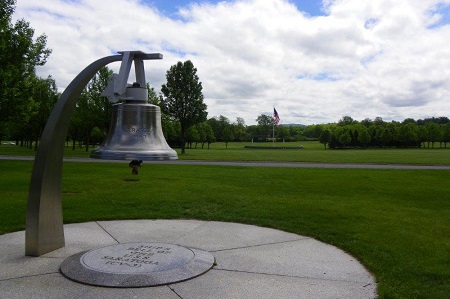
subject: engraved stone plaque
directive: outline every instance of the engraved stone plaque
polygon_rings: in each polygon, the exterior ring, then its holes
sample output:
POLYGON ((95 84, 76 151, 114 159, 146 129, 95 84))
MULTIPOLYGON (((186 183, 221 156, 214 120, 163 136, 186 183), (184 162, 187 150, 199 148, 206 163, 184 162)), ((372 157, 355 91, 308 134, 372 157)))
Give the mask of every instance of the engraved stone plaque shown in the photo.
POLYGON ((135 287, 154 286, 168 284, 186 280, 200 275, 211 269, 214 263, 214 257, 208 252, 172 244, 160 243, 124 243, 105 247, 85 252, 79 253, 68 258, 62 263, 60 269, 62 274, 68 278, 81 283, 100 286, 117 287, 135 287))

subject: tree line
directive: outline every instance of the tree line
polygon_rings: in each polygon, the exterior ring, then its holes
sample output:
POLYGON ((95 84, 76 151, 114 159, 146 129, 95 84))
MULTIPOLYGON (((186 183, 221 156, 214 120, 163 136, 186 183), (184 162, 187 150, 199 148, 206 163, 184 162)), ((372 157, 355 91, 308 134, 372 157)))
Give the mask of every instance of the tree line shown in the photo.
MULTIPOLYGON (((393 147, 406 148, 434 148, 436 143, 445 148, 450 141, 450 120, 446 117, 434 117, 416 120, 409 118, 402 121, 385 121, 380 117, 358 121, 349 116, 345 116, 335 123, 310 125, 306 126, 300 125, 286 125, 274 126, 272 116, 263 114, 256 117, 257 125, 246 126, 244 120, 238 117, 234 122, 222 115, 211 118, 200 124, 190 127, 186 139, 189 147, 197 147, 198 143, 202 147, 213 142, 224 142, 226 147, 230 141, 264 142, 272 141, 274 127, 275 142, 286 142, 316 140, 324 144, 324 148, 338 149, 355 148, 393 147)), ((166 135, 174 146, 178 141, 166 135)), ((171 125, 176 127, 176 123, 171 125)), ((176 138, 176 134, 171 135, 176 138)))
POLYGON ((311 126, 308 131, 315 137, 326 147, 332 148, 353 148, 386 147, 415 148, 421 147, 434 148, 436 143, 439 143, 439 147, 447 147, 447 143, 450 142, 450 120, 446 117, 437 117, 415 120, 410 118, 406 119, 401 122, 394 121, 386 122, 379 117, 374 120, 366 119, 360 122, 354 120, 349 116, 345 116, 336 123, 332 124, 311 126))

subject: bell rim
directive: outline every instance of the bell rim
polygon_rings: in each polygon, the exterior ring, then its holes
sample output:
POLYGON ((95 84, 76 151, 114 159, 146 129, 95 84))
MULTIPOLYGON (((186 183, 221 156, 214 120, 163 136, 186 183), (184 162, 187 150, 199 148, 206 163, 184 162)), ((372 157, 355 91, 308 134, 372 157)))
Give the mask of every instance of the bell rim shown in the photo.
POLYGON ((110 160, 137 160, 150 161, 173 160, 177 160, 178 158, 176 151, 172 150, 172 152, 164 151, 141 151, 137 152, 127 151, 121 151, 113 150, 115 151, 104 150, 98 149, 100 150, 95 150, 91 152, 90 157, 95 159, 110 160))

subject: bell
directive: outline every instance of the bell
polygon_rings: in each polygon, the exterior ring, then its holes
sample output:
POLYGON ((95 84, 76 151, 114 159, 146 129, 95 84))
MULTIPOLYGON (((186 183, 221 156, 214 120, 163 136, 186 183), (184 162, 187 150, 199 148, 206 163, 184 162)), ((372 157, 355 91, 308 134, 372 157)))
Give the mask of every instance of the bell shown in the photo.
POLYGON ((127 87, 125 94, 119 98, 123 103, 114 104, 111 122, 108 135, 101 146, 93 150, 90 158, 120 160, 174 160, 178 158, 177 154, 167 143, 164 137, 161 126, 161 112, 158 106, 146 103, 148 90, 135 83, 132 87, 127 87))
POLYGON ((106 88, 101 94, 107 96, 110 101, 114 103, 120 102, 113 105, 113 112, 108 135, 102 145, 92 151, 91 158, 121 160, 174 160, 178 158, 177 153, 169 147, 164 137, 161 126, 161 113, 159 107, 147 103, 148 95, 148 91, 146 86, 143 58, 161 59, 162 55, 158 54, 154 55, 148 54, 138 51, 127 51, 120 52, 123 56, 119 74, 113 74, 106 88), (135 66, 136 82, 132 85, 128 84, 127 81, 133 61, 135 66))

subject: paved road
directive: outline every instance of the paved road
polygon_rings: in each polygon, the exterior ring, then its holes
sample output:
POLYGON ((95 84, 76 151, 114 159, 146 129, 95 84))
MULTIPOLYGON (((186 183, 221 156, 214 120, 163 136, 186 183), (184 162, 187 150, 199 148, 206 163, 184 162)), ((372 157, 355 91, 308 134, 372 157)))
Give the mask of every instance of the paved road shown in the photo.
MULTIPOLYGON (((304 168, 336 168, 359 169, 398 169, 421 170, 450 170, 450 165, 423 165, 389 164, 366 164, 344 163, 324 163, 302 162, 254 162, 232 161, 210 161, 188 160, 175 160, 173 161, 145 161, 146 164, 164 164, 187 165, 205 165, 228 166, 264 167, 304 168)), ((64 161, 73 162, 107 163, 129 163, 127 160, 104 160, 85 158, 65 158, 64 161)), ((34 156, 12 156, 0 155, 0 160, 25 160, 29 161, 34 160, 34 156)))

